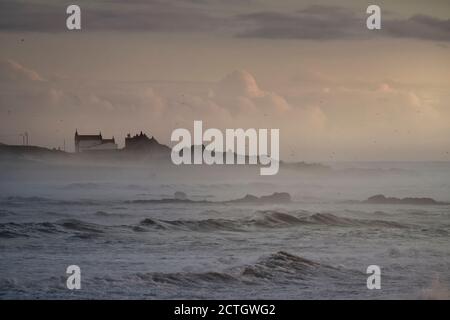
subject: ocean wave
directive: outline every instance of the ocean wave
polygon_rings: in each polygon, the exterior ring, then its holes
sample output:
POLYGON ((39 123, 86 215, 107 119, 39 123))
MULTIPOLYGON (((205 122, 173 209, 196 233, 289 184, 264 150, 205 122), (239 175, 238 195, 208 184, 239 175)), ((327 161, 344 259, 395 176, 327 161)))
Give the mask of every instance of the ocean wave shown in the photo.
POLYGON ((363 227, 366 226, 370 227, 399 228, 406 228, 406 225, 391 221, 383 220, 361 219, 339 217, 335 215, 328 213, 316 213, 306 219, 313 223, 326 225, 331 226, 363 227))
POLYGON ((231 219, 214 219, 214 218, 199 220, 190 220, 186 219, 178 220, 163 220, 147 218, 141 221, 135 231, 145 231, 145 228, 149 228, 163 230, 205 231, 248 231, 255 228, 285 228, 300 225, 320 225, 346 227, 370 227, 393 228, 405 228, 406 226, 396 222, 381 220, 368 220, 340 217, 327 213, 320 213, 305 215, 303 211, 301 214, 291 213, 287 213, 276 211, 269 210, 265 211, 257 211, 251 218, 231 219))
POLYGON ((268 282, 284 282, 294 280, 304 280, 311 277, 327 275, 334 278, 350 273, 355 273, 350 270, 345 270, 316 262, 284 251, 280 251, 266 256, 260 257, 255 263, 251 264, 234 267, 221 271, 196 272, 156 273, 139 273, 135 276, 142 281, 183 287, 186 286, 191 286, 195 287, 212 285, 255 284, 268 282))
POLYGON ((108 227, 75 219, 64 219, 56 222, 32 222, 18 223, 12 222, 4 223, 0 223, 0 238, 9 239, 14 238, 25 237, 25 238, 45 235, 46 234, 68 234, 80 237, 92 237, 104 233, 108 227))
POLYGON ((15 215, 15 213, 9 210, 0 209, 0 217, 6 216, 15 215))
MULTIPOLYGON (((55 206, 62 205, 69 206, 73 205, 88 206, 99 205, 103 204, 102 201, 95 200, 91 199, 67 200, 61 199, 53 199, 44 197, 30 196, 32 197, 14 196, 9 196, 0 200, 0 204, 6 206, 10 206, 14 207, 28 205, 51 205, 55 206)), ((111 204, 111 201, 107 201, 106 204, 111 204)))
POLYGON ((13 231, 5 230, 1 230, 0 233, 0 238, 7 239, 9 239, 21 237, 28 237, 28 236, 23 234, 17 233, 13 231))
POLYGON ((130 215, 131 214, 121 213, 113 213, 105 211, 99 210, 94 213, 95 216, 102 217, 126 217, 130 215))
POLYGON ((254 216, 249 218, 233 219, 214 218, 199 220, 189 220, 185 219, 179 220, 163 220, 147 218, 140 222, 139 226, 163 230, 175 230, 198 231, 247 231, 253 228, 276 228, 289 227, 307 222, 291 214, 275 211, 257 211, 254 216))
POLYGON ((78 231, 92 233, 103 233, 107 227, 97 224, 85 222, 81 220, 73 219, 65 219, 57 222, 56 224, 68 230, 78 231))
POLYGON ((150 282, 167 284, 171 285, 195 287, 208 284, 225 284, 236 283, 240 282, 239 279, 229 274, 221 272, 188 273, 184 272, 177 273, 138 273, 136 276, 140 279, 146 282, 150 282))
POLYGON ((283 251, 279 251, 266 257, 260 258, 255 264, 244 267, 241 273, 242 276, 248 279, 262 279, 271 280, 282 275, 285 277, 293 277, 301 279, 318 271, 318 269, 324 268, 332 270, 332 267, 315 262, 283 251))
POLYGON ((6 223, 0 223, 0 238, 13 238, 24 237, 26 238, 38 234, 46 234, 57 233, 59 232, 57 227, 55 224, 48 222, 33 223, 29 222, 25 223, 19 223, 10 222, 6 223))
POLYGON ((50 199, 42 197, 32 196, 28 197, 20 196, 8 196, 2 200, 2 203, 10 203, 23 202, 36 203, 52 201, 50 199))
MULTIPOLYGON (((110 231, 119 231, 148 232, 152 230, 170 231, 205 232, 225 231, 234 232, 249 232, 261 229, 291 228, 298 226, 312 226, 316 225, 332 227, 404 228, 408 226, 396 222, 381 220, 366 220, 340 217, 327 213, 308 214, 295 212, 290 213, 268 210, 255 212, 252 216, 234 219, 214 218, 194 220, 190 219, 167 220, 152 218, 145 218, 137 224, 111 226, 74 219, 61 219, 54 222, 32 222, 18 223, 12 222, 0 223, 0 238, 8 238, 37 236, 47 234, 64 233, 84 238, 97 237, 110 231)), ((95 215, 103 217, 113 215, 107 212, 97 211, 95 215)))
POLYGON ((175 230, 198 231, 245 231, 239 220, 217 219, 193 220, 160 220, 147 218, 140 222, 140 226, 149 227, 157 229, 168 230, 175 230))
POLYGON ((250 221, 254 223, 257 226, 265 227, 269 228, 274 227, 283 227, 305 223, 303 219, 295 216, 295 215, 277 211, 267 210, 265 211, 257 211, 254 216, 250 221))

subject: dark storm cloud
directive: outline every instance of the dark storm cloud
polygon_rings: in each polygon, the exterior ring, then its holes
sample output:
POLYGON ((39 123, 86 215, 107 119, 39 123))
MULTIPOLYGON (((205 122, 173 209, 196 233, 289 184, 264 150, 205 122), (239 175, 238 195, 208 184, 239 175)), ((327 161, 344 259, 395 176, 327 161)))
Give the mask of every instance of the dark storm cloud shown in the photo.
POLYGON ((366 21, 359 18, 352 10, 336 7, 312 6, 295 13, 261 12, 248 14, 239 16, 238 20, 242 21, 248 28, 237 36, 244 37, 270 38, 293 39, 320 39, 318 40, 331 39, 352 38, 360 35, 361 23, 366 21))
MULTIPOLYGON (((374 37, 410 38, 440 41, 450 41, 450 19, 446 20, 424 15, 416 15, 406 19, 394 19, 387 16, 382 16, 382 30, 370 31, 366 30, 366 21, 365 6, 358 12, 352 9, 334 6, 314 5, 292 13, 265 11, 236 15, 232 13, 239 3, 235 1, 211 0, 130 0, 126 1, 112 0, 94 1, 80 0, 76 2, 82 7, 82 29, 88 31, 111 31, 202 32, 213 33, 223 29, 238 37, 245 37, 275 39, 308 39, 313 40, 356 39, 374 37)), ((65 31, 66 8, 71 2, 22 1, 2 0, 0 4, 0 31, 22 31, 55 32, 65 31)), ((254 2, 246 0, 247 5, 254 2)), ((258 8, 255 1, 254 8, 258 8)))
POLYGON ((61 29, 65 26, 65 7, 62 5, 51 5, 43 3, 37 3, 6 0, 2 0, 0 3, 0 31, 51 31, 61 29))
MULTIPOLYGON (((201 32, 215 30, 226 23, 224 19, 210 13, 211 9, 207 6, 200 6, 196 4, 171 0, 131 0, 127 1, 106 0, 102 1, 76 1, 82 11, 82 29, 96 31, 151 31, 170 32, 174 31, 187 32, 197 31, 201 32)), ((0 5, 0 31, 22 31, 55 32, 66 31, 66 8, 73 2, 63 2, 52 3, 29 1, 21 1, 1 0, 0 5)))
POLYGON ((416 15, 406 20, 394 20, 386 21, 383 26, 385 29, 387 34, 394 37, 414 38, 427 40, 446 41, 450 41, 450 19, 442 20, 424 15, 416 15))
MULTIPOLYGON (((303 39, 318 40, 364 38, 375 36, 406 38, 413 38, 427 40, 450 41, 450 19, 444 20, 425 15, 416 15, 407 19, 389 19, 382 16, 382 30, 370 31, 366 29, 366 20, 369 15, 359 14, 352 10, 340 7, 315 5, 294 13, 260 12, 237 16, 239 21, 246 25, 246 30, 238 33, 238 37, 247 37, 277 39, 303 39)), ((365 13, 364 7, 361 13, 365 13)))

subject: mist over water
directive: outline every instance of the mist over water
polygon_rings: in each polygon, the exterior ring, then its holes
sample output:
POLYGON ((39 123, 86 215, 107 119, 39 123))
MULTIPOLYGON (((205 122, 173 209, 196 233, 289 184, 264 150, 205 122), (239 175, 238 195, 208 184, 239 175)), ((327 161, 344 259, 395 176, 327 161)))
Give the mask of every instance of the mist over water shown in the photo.
POLYGON ((327 170, 281 168, 277 176, 259 176, 259 168, 236 166, 195 166, 103 164, 49 164, 44 162, 22 163, 4 162, 0 171, 0 298, 64 298, 174 299, 178 298, 201 299, 207 298, 228 299, 262 298, 283 299, 349 299, 446 298, 450 284, 450 257, 449 253, 450 205, 370 204, 361 201, 380 193, 392 197, 429 197, 442 202, 450 202, 450 163, 331 163, 327 170), (276 192, 289 192, 292 202, 263 202, 247 203, 227 202, 247 195, 264 196, 276 192), (73 264, 81 266, 82 290, 72 291, 66 288, 66 267, 73 264), (381 266, 381 290, 368 290, 366 286, 366 268, 373 264, 381 266), (184 193, 190 202, 172 201, 175 192, 184 193), (164 202, 135 201, 169 199, 164 202))

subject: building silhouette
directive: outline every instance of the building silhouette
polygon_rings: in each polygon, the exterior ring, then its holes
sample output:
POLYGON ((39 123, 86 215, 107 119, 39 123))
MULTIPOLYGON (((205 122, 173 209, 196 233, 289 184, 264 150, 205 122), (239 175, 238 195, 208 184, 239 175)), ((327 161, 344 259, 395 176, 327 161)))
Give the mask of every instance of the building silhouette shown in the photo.
POLYGON ((74 140, 75 138, 75 152, 79 153, 80 152, 92 151, 107 150, 117 150, 118 147, 113 136, 111 139, 103 139, 101 132, 97 135, 80 135, 76 129, 74 140))
POLYGON ((145 133, 141 132, 132 136, 128 133, 125 139, 125 146, 124 150, 132 152, 144 152, 154 154, 170 154, 170 148, 164 145, 159 143, 153 136, 150 139, 145 133))
POLYGON ((152 138, 148 138, 146 134, 141 131, 140 134, 135 134, 137 135, 131 136, 129 133, 125 139, 125 149, 130 150, 136 150, 144 148, 147 146, 152 144, 153 136, 152 138))

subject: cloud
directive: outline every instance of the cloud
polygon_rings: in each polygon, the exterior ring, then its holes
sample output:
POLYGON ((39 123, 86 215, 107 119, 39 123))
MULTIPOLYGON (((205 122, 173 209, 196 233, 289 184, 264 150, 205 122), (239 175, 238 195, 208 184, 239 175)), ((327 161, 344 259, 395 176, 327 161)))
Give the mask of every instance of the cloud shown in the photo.
MULTIPOLYGON (((136 84, 101 82, 80 83, 72 79, 63 79, 48 81, 39 81, 39 86, 31 85, 33 81, 10 83, 0 94, 1 131, 12 132, 27 130, 33 134, 36 143, 52 146, 61 141, 61 137, 70 137, 76 127, 83 132, 95 132, 100 131, 120 137, 135 130, 147 131, 167 144, 172 129, 179 127, 190 127, 194 120, 203 120, 207 126, 220 128, 249 127, 281 127, 287 118, 296 118, 296 125, 307 122, 309 111, 294 111, 285 98, 278 94, 259 87, 253 75, 246 71, 234 71, 214 83, 204 84, 202 89, 191 90, 187 84, 181 87, 169 83, 159 84, 157 89, 143 83, 136 84)), ((0 78, 5 78, 4 69, 0 69, 0 78)), ((310 110, 313 117, 317 117, 317 111, 310 110)), ((19 65, 12 61, 10 65, 19 65)))
POLYGON ((215 87, 214 96, 212 99, 219 105, 223 106, 234 114, 242 115, 244 113, 262 114, 269 115, 278 114, 288 111, 290 107, 284 98, 273 92, 265 91, 260 89, 253 75, 244 70, 237 70, 229 74, 219 81, 215 87))
POLYGON ((415 15, 407 20, 388 20, 382 23, 385 31, 389 36, 401 38, 411 38, 427 40, 444 41, 450 41, 450 19, 444 20, 435 18, 425 15, 415 15))
POLYGON ((0 81, 44 81, 44 79, 35 71, 27 68, 16 62, 12 60, 6 59, 0 59, 0 81))
MULTIPOLYGON (((176 128, 192 128, 193 120, 203 120, 205 127, 226 128, 279 128, 281 132, 281 150, 284 158, 294 151, 300 156, 313 156, 327 159, 327 154, 339 150, 345 150, 345 160, 363 153, 367 157, 383 155, 386 149, 392 150, 417 149, 418 154, 422 154, 421 146, 432 141, 435 149, 447 144, 450 134, 449 115, 439 93, 421 89, 414 89, 388 80, 370 83, 342 83, 331 81, 328 76, 313 70, 306 72, 302 83, 294 82, 285 95, 261 87, 254 75, 248 71, 240 70, 231 72, 215 82, 189 85, 189 83, 135 83, 103 81, 85 81, 73 79, 56 79, 38 74, 14 61, 0 63, 0 79, 10 79, 20 75, 25 81, 3 81, 0 96, 0 135, 27 131, 32 135, 34 143, 51 147, 61 145, 64 138, 70 139, 76 127, 83 133, 102 131, 107 136, 114 135, 122 145, 125 134, 143 130, 164 143, 168 143, 171 132, 176 128), (301 90, 308 76, 315 80, 314 86, 301 90), (44 78, 53 79, 48 81, 39 81, 44 78)), ((2 141, 9 144, 16 141, 2 141)))
POLYGON ((65 26, 65 21, 66 17, 65 12, 65 7, 61 4, 57 5, 44 3, 35 1, 22 1, 4 0, 0 2, 0 30, 5 31, 48 31, 57 30, 62 31, 65 26))
POLYGON ((258 86, 254 77, 248 72, 244 70, 237 70, 227 75, 222 79, 219 82, 218 86, 222 93, 232 96, 239 96, 253 98, 259 97, 265 94, 258 86))
POLYGON ((247 26, 246 30, 239 32, 236 36, 245 37, 276 39, 332 40, 337 39, 368 39, 378 37, 412 38, 425 40, 444 41, 450 41, 450 19, 441 19, 425 15, 415 15, 406 19, 389 19, 382 15, 382 30, 370 31, 366 28, 367 15, 362 15, 351 9, 333 6, 314 5, 294 13, 268 12, 258 12, 238 16, 237 20, 247 26))
MULTIPOLYGON (((326 5, 313 5, 294 12, 261 11, 262 5, 252 1, 227 1, 217 0, 213 1, 197 0, 186 1, 168 0, 130 0, 125 2, 116 0, 103 0, 95 1, 81 0, 77 3, 82 9, 82 29, 90 31, 147 32, 179 32, 222 33, 230 36, 275 39, 329 40, 338 39, 367 39, 379 37, 409 38, 438 41, 450 41, 450 19, 441 19, 421 14, 414 15, 409 18, 397 19, 382 16, 382 29, 375 32, 367 30, 366 25, 367 16, 363 10, 359 12, 349 8, 326 5), (235 12, 250 12, 245 14, 240 14, 235 12)), ((48 2, 1 0, 0 5, 0 31, 61 32, 67 31, 65 21, 67 16, 65 12, 68 3, 52 3, 48 2)))
MULTIPOLYGON (((221 17, 212 15, 209 8, 192 3, 186 5, 174 0, 150 0, 146 1, 136 0, 126 1, 105 0, 101 1, 78 1, 77 3, 81 8, 82 29, 93 31, 131 31, 178 32, 211 31, 224 24, 221 17)), ((54 32, 66 32, 66 7, 71 3, 47 3, 32 1, 23 1, 1 0, 0 5, 0 30, 9 31, 54 32)))
POLYGON ((293 13, 269 12, 260 12, 247 14, 238 16, 238 20, 247 24, 249 29, 243 31, 238 34, 239 37, 251 37, 277 39, 301 39, 324 40, 332 39, 353 38, 359 35, 363 25, 364 20, 356 15, 352 10, 333 6, 323 6, 315 5, 293 13))

